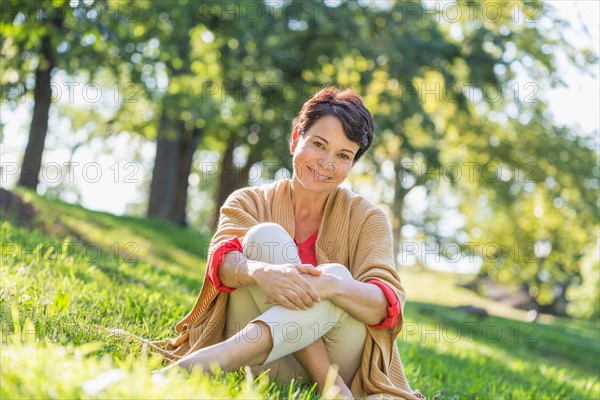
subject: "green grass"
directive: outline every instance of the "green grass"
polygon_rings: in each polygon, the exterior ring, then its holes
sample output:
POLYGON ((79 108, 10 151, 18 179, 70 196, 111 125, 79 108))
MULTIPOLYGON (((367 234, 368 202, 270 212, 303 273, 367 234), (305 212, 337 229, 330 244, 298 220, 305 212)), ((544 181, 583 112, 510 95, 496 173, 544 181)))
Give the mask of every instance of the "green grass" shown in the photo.
MULTIPOLYGON (((193 305, 202 282, 209 238, 189 229, 181 229, 159 221, 116 216, 87 210, 37 196, 27 191, 18 191, 40 211, 33 227, 22 226, 5 215, 2 221, 2 254, 0 304, 2 331, 0 398, 284 398, 307 399, 316 397, 311 384, 299 382, 271 382, 266 375, 255 377, 239 372, 226 374, 218 372, 215 377, 175 372, 161 379, 151 376, 149 371, 160 366, 161 361, 138 344, 109 337, 105 328, 118 327, 144 337, 157 339, 174 336, 174 325, 193 305)), ((460 276, 416 270, 401 270, 401 274, 409 299, 405 309, 405 327, 397 343, 411 387, 420 389, 429 399, 437 395, 441 399, 600 398, 600 330, 598 322, 544 317, 535 323, 525 322, 525 313, 480 297, 455 285, 460 276), (459 304, 472 304, 485 307, 493 315, 481 321, 454 309, 459 304)))

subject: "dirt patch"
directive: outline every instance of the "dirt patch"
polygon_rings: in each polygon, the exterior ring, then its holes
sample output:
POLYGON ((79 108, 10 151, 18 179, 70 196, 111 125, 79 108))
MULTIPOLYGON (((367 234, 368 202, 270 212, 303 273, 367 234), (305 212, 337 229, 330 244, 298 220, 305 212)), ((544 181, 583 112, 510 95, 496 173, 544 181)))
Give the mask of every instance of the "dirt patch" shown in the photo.
POLYGON ((32 204, 24 200, 19 194, 0 188, 0 208, 2 220, 12 220, 16 225, 39 230, 47 235, 61 240, 68 236, 70 236, 83 244, 88 244, 84 237, 78 232, 70 228, 61 222, 59 218, 48 218, 47 214, 44 218, 37 218, 43 213, 32 204))
POLYGON ((528 294, 527 289, 521 285, 506 285, 495 282, 489 278, 484 278, 474 283, 475 282, 459 285, 460 286, 466 288, 480 295, 496 301, 501 302, 515 308, 525 310, 529 310, 533 308, 534 304, 531 298, 528 294))
POLYGON ((3 220, 6 219, 15 219, 19 224, 33 227, 34 223, 34 217, 39 214, 39 211, 31 204, 25 201, 16 194, 4 189, 0 188, 0 208, 3 220))

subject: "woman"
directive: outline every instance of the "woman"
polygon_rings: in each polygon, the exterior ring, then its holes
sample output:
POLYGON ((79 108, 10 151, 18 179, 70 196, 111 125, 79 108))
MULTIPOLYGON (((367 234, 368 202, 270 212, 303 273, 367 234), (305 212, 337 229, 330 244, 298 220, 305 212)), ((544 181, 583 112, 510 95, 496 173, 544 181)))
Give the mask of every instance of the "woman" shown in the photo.
POLYGON ((217 231, 212 240, 205 283, 194 309, 176 326, 180 335, 177 339, 155 343, 166 357, 177 361, 167 368, 207 368, 215 362, 226 372, 247 365, 259 370, 269 368, 272 376, 287 379, 298 376, 308 376, 322 391, 330 365, 338 368, 335 383, 340 392, 349 398, 381 394, 409 399, 424 398, 418 391, 412 391, 406 380, 395 341, 401 329, 405 294, 395 269, 391 230, 384 212, 366 200, 339 186, 371 143, 373 132, 372 116, 355 92, 329 87, 318 92, 303 105, 290 139, 290 150, 293 156, 293 177, 262 186, 245 188, 233 193, 222 207, 217 231))

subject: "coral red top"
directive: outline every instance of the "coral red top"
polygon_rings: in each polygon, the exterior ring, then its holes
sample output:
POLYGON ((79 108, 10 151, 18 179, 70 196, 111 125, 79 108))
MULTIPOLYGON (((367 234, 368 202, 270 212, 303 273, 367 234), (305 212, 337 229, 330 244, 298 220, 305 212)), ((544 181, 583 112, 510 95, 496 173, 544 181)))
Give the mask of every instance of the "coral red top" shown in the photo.
MULTIPOLYGON (((218 291, 225 292, 232 292, 236 288, 229 288, 221 284, 218 274, 218 269, 222 259, 226 253, 236 250, 242 253, 242 245, 238 238, 234 238, 221 244, 213 253, 209 260, 208 271, 208 278, 218 291)), ((374 284, 382 290, 386 297, 388 302, 388 317, 383 320, 380 324, 370 326, 374 328, 391 328, 395 326, 400 313, 400 305, 396 295, 388 285, 378 280, 371 280, 366 283, 374 284)), ((298 252, 302 263, 310 264, 316 267, 318 265, 315 247, 318 231, 316 231, 306 240, 300 244, 294 241, 298 247, 298 252)))

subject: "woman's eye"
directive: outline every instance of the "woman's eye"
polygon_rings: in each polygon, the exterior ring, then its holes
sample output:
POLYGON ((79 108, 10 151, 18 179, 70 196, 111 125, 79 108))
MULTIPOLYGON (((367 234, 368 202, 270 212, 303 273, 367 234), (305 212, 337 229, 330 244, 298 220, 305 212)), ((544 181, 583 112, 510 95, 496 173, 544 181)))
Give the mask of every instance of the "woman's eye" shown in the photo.
POLYGON ((317 141, 314 142, 314 143, 317 147, 322 148, 323 148, 323 144, 317 141))
POLYGON ((344 154, 340 154, 340 157, 345 160, 349 160, 349 159, 348 155, 344 154))

